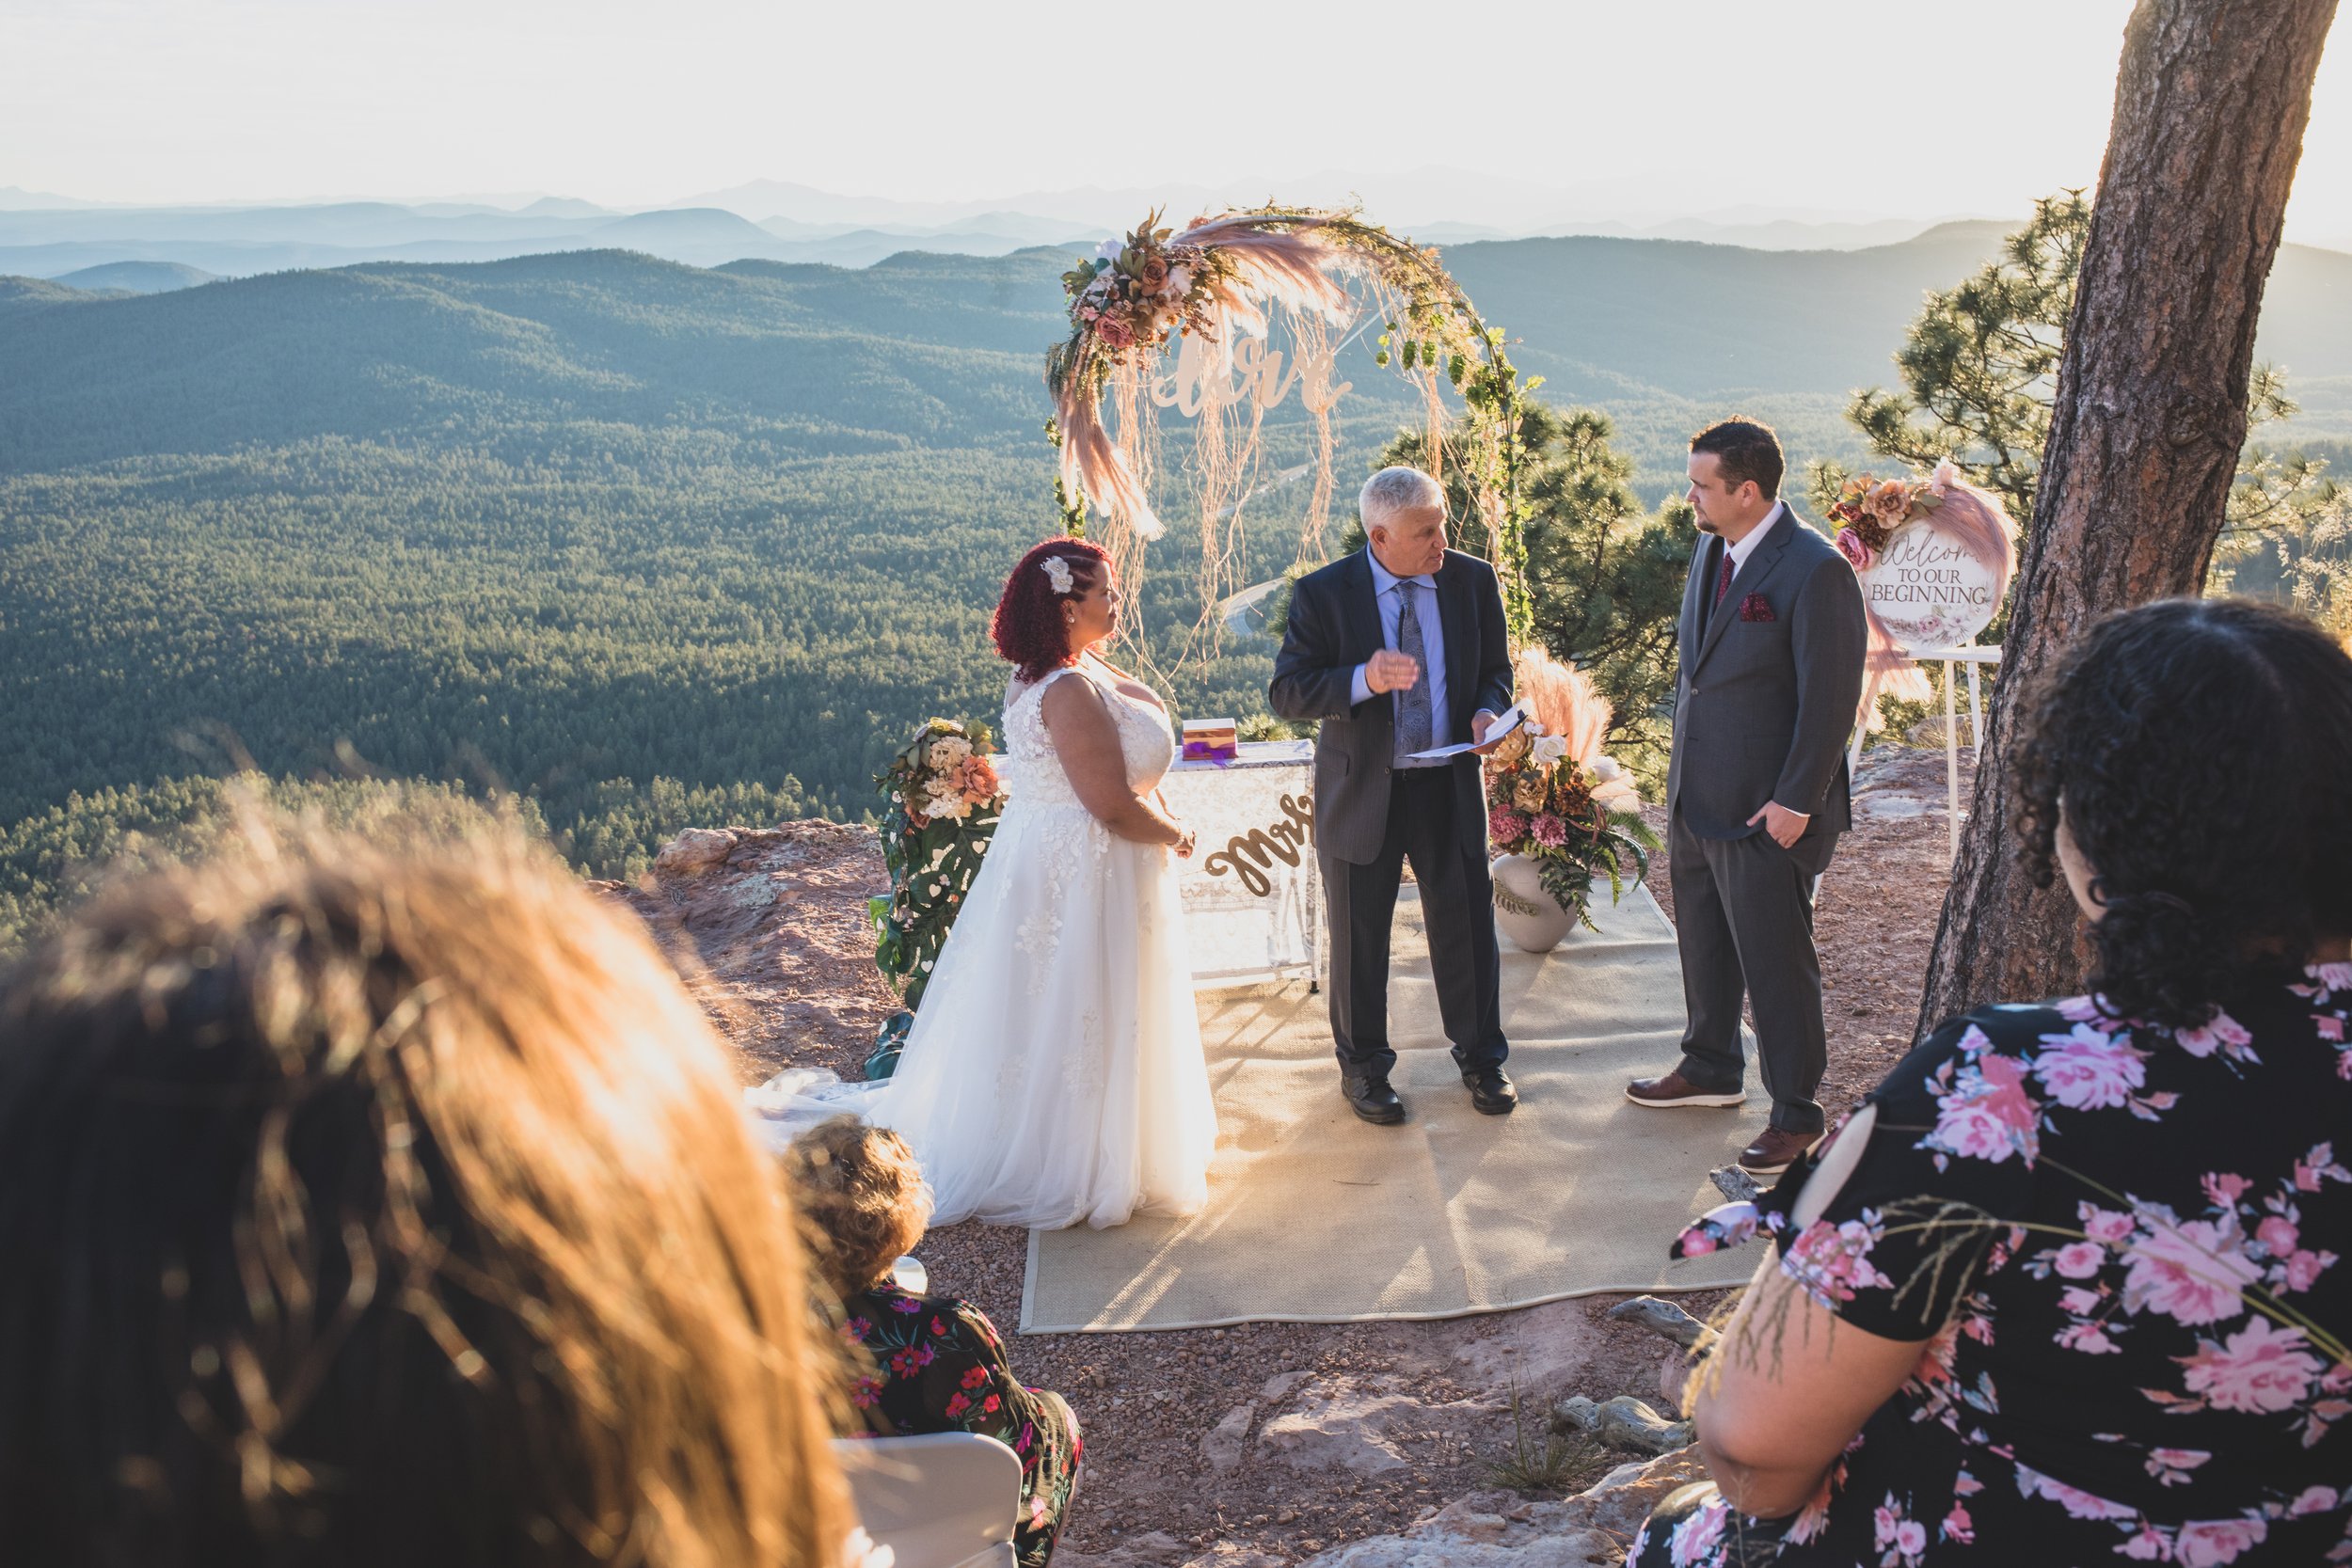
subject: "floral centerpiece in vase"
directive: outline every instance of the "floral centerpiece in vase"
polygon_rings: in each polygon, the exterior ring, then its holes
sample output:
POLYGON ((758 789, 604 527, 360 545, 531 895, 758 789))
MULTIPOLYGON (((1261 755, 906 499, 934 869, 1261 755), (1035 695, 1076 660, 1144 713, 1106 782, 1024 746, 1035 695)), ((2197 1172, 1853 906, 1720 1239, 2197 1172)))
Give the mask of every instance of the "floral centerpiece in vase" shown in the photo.
POLYGON ((877 936, 876 963, 902 994, 906 1006, 883 1023, 866 1071, 871 1080, 889 1076, 932 970, 995 832, 1006 792, 987 752, 990 735, 985 725, 932 718, 875 781, 887 804, 880 834, 894 891, 869 905, 877 936))
POLYGON ((1659 837, 1638 814, 1639 800, 1629 777, 1600 751, 1612 713, 1586 675, 1537 650, 1523 653, 1514 663, 1523 711, 1533 715, 1486 758, 1490 841, 1501 855, 1491 867, 1498 925, 1514 943, 1530 952, 1549 952, 1579 923, 1595 929, 1588 909, 1595 882, 1605 876, 1614 903, 1624 890, 1621 856, 1630 857, 1638 875, 1646 875, 1647 852, 1660 847, 1659 837))

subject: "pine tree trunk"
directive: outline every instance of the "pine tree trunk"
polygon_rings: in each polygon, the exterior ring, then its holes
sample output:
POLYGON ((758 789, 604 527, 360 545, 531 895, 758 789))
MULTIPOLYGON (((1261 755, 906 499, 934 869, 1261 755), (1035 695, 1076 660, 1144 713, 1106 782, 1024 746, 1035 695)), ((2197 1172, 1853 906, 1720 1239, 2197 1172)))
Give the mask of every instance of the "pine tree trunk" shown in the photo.
POLYGON ((2074 907, 2063 885, 2038 889, 2016 863, 2006 762, 2022 698, 2098 615, 2114 609, 2201 591, 2247 430, 2246 403, 2257 320, 2309 115, 2312 82, 2337 0, 2140 0, 2127 24, 2111 129, 2058 382, 2057 399, 1965 833, 1930 964, 1917 1031, 1986 1002, 2036 1000, 2082 989, 2074 907))

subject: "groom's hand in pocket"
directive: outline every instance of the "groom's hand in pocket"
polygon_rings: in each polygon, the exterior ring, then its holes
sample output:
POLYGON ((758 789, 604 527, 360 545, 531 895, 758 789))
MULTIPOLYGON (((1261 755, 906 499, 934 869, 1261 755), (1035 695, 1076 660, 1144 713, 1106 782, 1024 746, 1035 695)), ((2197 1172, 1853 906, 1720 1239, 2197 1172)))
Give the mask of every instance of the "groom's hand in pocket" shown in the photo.
POLYGON ((1749 819, 1748 825, 1755 826, 1760 822, 1772 840, 1784 848, 1791 848, 1805 832, 1810 817, 1769 801, 1749 819))

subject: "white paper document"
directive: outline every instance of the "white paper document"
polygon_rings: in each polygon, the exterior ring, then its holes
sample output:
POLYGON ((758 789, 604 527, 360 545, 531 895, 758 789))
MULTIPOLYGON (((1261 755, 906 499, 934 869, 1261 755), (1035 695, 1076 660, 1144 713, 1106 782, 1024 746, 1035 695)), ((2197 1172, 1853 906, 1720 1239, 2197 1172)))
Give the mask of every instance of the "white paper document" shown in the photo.
POLYGON ((1488 730, 1484 741, 1466 742, 1420 752, 1408 754, 1415 759, 1442 759, 1474 751, 1480 746, 1499 740, 1518 727, 1527 718, 1516 703, 1502 714, 1488 730))

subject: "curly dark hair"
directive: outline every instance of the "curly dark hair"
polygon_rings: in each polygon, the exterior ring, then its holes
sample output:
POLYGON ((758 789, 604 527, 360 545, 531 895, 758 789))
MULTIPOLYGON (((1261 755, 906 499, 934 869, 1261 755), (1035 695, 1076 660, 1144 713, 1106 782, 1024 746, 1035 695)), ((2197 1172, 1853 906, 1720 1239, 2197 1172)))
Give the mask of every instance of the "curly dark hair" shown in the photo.
POLYGON ((2014 762, 2014 799, 2026 868, 2043 888, 2058 879, 2056 839, 2063 800, 2066 827, 2090 868, 2104 912, 2090 929, 2096 956, 2091 988, 2115 1014, 2179 1028, 2203 1024, 2231 980, 2250 968, 2302 959, 2320 937, 2352 933, 2352 815, 2345 802, 2352 774, 2352 658, 2307 619, 2246 600, 2170 600, 2114 613, 2099 622, 2026 700, 2014 762))
POLYGON ((1712 424, 1690 438, 1690 451, 1717 456, 1720 475, 1727 486, 1735 488, 1743 482, 1754 481, 1766 500, 1776 499, 1785 471, 1785 455, 1772 428, 1760 422, 1738 417, 1712 424))
POLYGON ((874 1287, 897 1258, 913 1248, 926 1231, 931 1198, 911 1148, 898 1133, 842 1115, 810 1128, 789 1145, 786 1162, 797 1207, 807 1222, 812 1258, 837 1302, 874 1287))
POLYGON ((1068 626, 1058 607, 1066 600, 1055 592, 1042 563, 1051 557, 1069 561, 1076 591, 1085 592, 1111 569, 1109 557, 1100 546, 1081 538, 1056 537, 1028 549, 1008 578, 993 616, 991 634, 1002 657, 1015 665, 1022 682, 1034 682, 1070 658, 1068 626))

